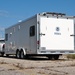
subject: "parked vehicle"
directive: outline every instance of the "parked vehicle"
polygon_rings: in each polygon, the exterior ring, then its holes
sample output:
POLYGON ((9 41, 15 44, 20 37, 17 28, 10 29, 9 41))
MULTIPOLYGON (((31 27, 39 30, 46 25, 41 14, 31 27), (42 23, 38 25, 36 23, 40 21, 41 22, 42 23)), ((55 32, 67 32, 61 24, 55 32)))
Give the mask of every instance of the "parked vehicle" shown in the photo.
POLYGON ((74 44, 75 36, 74 38, 75 34, 74 29, 75 29, 74 22, 74 17, 68 16, 64 15, 66 14, 58 13, 54 13, 46 12, 44 13, 36 14, 36 15, 28 19, 17 24, 6 29, 5 30, 5 48, 4 52, 7 56, 10 55, 16 55, 17 58, 23 58, 27 56, 35 56, 33 55, 38 56, 38 55, 41 56, 46 56, 50 59, 58 59, 60 55, 65 54, 71 54, 75 52, 75 42, 74 44))
POLYGON ((2 57, 4 54, 4 52, 5 42, 4 38, 1 38, 0 41, 0 53, 2 57))

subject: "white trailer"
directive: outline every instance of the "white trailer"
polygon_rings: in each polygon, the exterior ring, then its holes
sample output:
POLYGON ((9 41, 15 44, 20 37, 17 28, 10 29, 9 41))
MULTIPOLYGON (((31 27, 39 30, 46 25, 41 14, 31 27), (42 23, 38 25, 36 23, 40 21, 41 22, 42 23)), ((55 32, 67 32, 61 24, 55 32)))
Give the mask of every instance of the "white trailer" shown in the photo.
POLYGON ((59 57, 59 55, 66 54, 71 54, 75 52, 75 32, 74 28, 75 30, 74 21, 74 17, 66 16, 65 14, 59 13, 52 13, 46 12, 48 13, 41 13, 34 16, 13 26, 6 29, 5 32, 5 53, 6 55, 15 54, 17 58, 24 58, 24 56, 37 55, 47 56, 50 59, 55 58, 53 59, 58 59, 59 57))

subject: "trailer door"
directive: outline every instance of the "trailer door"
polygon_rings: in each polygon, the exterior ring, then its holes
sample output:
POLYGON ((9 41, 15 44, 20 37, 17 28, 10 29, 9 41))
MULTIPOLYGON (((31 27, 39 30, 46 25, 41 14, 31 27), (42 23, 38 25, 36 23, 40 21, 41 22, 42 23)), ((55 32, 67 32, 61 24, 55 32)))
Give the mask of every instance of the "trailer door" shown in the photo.
POLYGON ((30 49, 29 53, 31 54, 35 53, 36 49, 36 44, 35 40, 36 42, 35 30, 35 26, 34 25, 30 27, 30 42, 29 40, 30 45, 30 49))
POLYGON ((58 18, 49 18, 41 17, 40 20, 40 48, 48 50, 74 50, 74 23, 73 19, 58 18))

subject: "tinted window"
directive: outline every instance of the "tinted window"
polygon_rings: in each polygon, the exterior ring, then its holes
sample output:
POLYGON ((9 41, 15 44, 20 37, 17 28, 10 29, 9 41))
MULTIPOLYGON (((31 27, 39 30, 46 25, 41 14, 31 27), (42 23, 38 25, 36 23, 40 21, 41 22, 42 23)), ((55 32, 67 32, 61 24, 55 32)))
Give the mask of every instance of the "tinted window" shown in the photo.
POLYGON ((35 34, 35 26, 31 26, 30 29, 30 36, 34 36, 35 34))
POLYGON ((8 41, 8 34, 5 34, 5 41, 8 41))

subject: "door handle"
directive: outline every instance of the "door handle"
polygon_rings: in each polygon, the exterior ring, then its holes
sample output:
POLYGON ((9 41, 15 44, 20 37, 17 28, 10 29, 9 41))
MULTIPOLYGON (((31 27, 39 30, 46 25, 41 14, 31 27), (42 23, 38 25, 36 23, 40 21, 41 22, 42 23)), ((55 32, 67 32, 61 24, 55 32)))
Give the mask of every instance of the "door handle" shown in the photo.
POLYGON ((70 36, 75 36, 75 35, 71 34, 70 36))
POLYGON ((41 35, 45 36, 46 35, 42 33, 38 34, 40 35, 43 36, 41 35))

